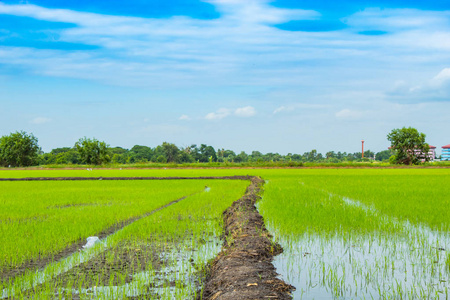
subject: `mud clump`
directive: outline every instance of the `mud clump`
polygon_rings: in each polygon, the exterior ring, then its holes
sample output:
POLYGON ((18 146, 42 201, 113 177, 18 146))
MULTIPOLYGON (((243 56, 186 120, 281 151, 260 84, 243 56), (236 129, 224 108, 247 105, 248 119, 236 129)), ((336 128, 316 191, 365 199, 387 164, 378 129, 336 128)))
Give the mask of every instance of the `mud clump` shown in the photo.
POLYGON ((272 237, 265 228, 264 221, 254 205, 260 198, 258 194, 264 181, 258 177, 254 177, 244 196, 233 204, 223 213, 224 223, 224 247, 215 260, 211 263, 210 272, 206 280, 202 296, 197 299, 218 300, 231 299, 235 300, 244 299, 292 299, 291 293, 295 288, 279 279, 272 263, 273 257, 283 252, 281 246, 272 242, 272 237))

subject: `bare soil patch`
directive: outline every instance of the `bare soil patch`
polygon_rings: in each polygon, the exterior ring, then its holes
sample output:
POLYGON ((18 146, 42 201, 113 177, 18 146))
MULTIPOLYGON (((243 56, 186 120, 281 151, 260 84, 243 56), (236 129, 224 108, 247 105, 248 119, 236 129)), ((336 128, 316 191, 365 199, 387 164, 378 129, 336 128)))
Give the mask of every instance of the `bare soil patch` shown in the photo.
POLYGON ((246 175, 248 176, 227 176, 215 177, 211 176, 197 177, 36 177, 14 178, 0 178, 0 181, 88 181, 103 180, 107 181, 130 180, 251 180, 252 176, 246 175))
POLYGON ((235 300, 246 299, 292 299, 290 292, 296 288, 279 279, 272 263, 273 257, 282 252, 281 246, 272 242, 272 237, 265 228, 263 219, 254 205, 259 198, 258 194, 264 181, 258 177, 254 177, 244 196, 224 212, 224 248, 211 264, 210 273, 206 281, 201 299, 214 300, 222 300, 231 299, 235 300))
POLYGON ((66 285, 70 283, 77 287, 88 288, 96 286, 121 285, 129 283, 133 280, 133 274, 146 270, 148 264, 152 265, 154 269, 158 269, 162 262, 159 256, 159 251, 150 243, 140 243, 124 241, 114 247, 103 252, 92 259, 59 275, 56 279, 57 282, 66 285))

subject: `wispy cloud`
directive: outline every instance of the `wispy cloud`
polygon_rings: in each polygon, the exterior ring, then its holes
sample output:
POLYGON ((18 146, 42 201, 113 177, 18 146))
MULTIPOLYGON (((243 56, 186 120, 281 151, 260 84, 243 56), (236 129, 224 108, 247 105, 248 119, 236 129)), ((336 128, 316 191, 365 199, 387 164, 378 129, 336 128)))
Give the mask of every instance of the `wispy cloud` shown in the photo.
POLYGON ((448 12, 428 11, 413 9, 390 9, 368 8, 343 19, 343 21, 353 28, 360 31, 380 30, 383 31, 391 32, 399 30, 423 30, 430 29, 447 28, 450 15, 448 12))
POLYGON ((435 76, 418 84, 411 84, 404 80, 396 82, 393 88, 387 94, 389 98, 402 102, 428 102, 423 100, 425 99, 429 101, 450 101, 450 68, 444 68, 435 76))
POLYGON ((256 110, 254 107, 250 106, 244 106, 246 107, 235 108, 237 109, 221 108, 219 109, 215 112, 208 113, 205 117, 206 120, 220 120, 230 116, 233 116, 245 118, 251 117, 256 115, 256 110))
MULTIPOLYGON (((283 9, 272 6, 269 0, 209 0, 222 15, 217 19, 203 20, 180 16, 158 19, 106 15, 62 9, 51 9, 30 4, 10 5, 0 2, 0 14, 28 17, 46 21, 72 23, 75 27, 58 30, 59 40, 63 42, 90 45, 98 47, 92 50, 71 51, 38 49, 23 47, 0 46, 0 63, 40 75, 57 77, 78 78, 115 85, 136 86, 157 89, 180 87, 199 88, 206 87, 247 87, 255 89, 278 88, 290 91, 289 101, 300 98, 308 98, 308 104, 322 102, 328 94, 341 95, 357 89, 370 92, 382 90, 415 69, 425 74, 444 67, 443 62, 450 61, 450 35, 449 12, 427 11, 408 9, 366 9, 344 18, 348 27, 340 30, 319 32, 286 31, 278 29, 274 25, 295 20, 321 20, 322 16, 317 11, 296 9, 283 9), (384 31, 390 34, 376 36, 359 35, 361 31, 384 31)), ((292 105, 284 99, 272 113, 277 113, 313 108, 292 105)), ((232 111, 227 113, 212 112, 204 118, 211 119, 220 119, 236 113, 232 111)), ((419 101, 428 101, 425 95, 421 93, 419 101)), ((372 100, 348 99, 347 102, 372 100)), ((392 97, 393 102, 401 97, 392 97)))
POLYGON ((51 119, 50 118, 42 117, 37 117, 33 119, 30 122, 30 123, 38 125, 47 123, 51 122, 51 119))
POLYGON ((87 79, 119 85, 149 86, 159 88, 178 86, 226 85, 231 86, 270 86, 278 85, 294 87, 303 86, 311 89, 317 81, 331 76, 328 71, 331 67, 342 72, 329 80, 347 80, 353 76, 360 79, 362 70, 378 69, 380 64, 388 66, 394 63, 416 63, 420 58, 437 64, 447 60, 450 47, 450 37, 447 12, 429 12, 417 10, 388 10, 368 9, 350 16, 346 20, 350 28, 331 32, 293 32, 280 30, 271 25, 296 20, 321 19, 319 12, 308 10, 275 8, 268 1, 260 0, 241 1, 233 0, 210 0, 222 14, 220 18, 212 20, 200 20, 187 17, 175 17, 160 19, 114 16, 60 9, 50 9, 34 5, 9 5, 0 2, 0 13, 54 22, 63 22, 75 24, 74 28, 61 29, 58 33, 60 41, 97 46, 96 50, 70 51, 6 47, 0 47, 0 63, 19 66, 34 73, 49 76, 87 79), (386 36, 360 36, 357 31, 382 30, 392 33, 386 36), (319 64, 307 62, 324 62, 319 64))
POLYGON ((254 107, 250 106, 245 106, 247 107, 237 108, 234 112, 234 114, 239 117, 251 117, 255 115, 256 113, 256 111, 254 107))
POLYGON ((205 117, 206 120, 220 120, 230 115, 231 114, 231 110, 225 108, 221 108, 215 112, 208 113, 205 117))
POLYGON ((180 116, 179 119, 179 120, 183 120, 188 121, 192 119, 187 115, 184 114, 180 116))

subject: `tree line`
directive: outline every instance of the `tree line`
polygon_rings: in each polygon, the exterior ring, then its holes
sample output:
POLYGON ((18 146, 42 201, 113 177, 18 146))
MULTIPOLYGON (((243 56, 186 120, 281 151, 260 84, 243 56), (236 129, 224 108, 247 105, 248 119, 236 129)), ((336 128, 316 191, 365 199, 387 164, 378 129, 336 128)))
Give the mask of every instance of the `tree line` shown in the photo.
MULTIPOLYGON (((38 144, 38 139, 32 134, 21 131, 0 138, 0 165, 6 167, 18 167, 38 165, 70 164, 79 165, 98 165, 111 163, 115 164, 152 163, 204 163, 221 162, 225 163, 270 162, 325 162, 336 163, 348 161, 363 161, 361 152, 352 153, 329 151, 324 155, 315 150, 299 154, 289 153, 285 156, 278 153, 262 153, 258 151, 253 151, 249 154, 243 151, 237 153, 232 150, 222 148, 217 150, 213 147, 205 144, 198 145, 194 144, 186 147, 179 147, 172 143, 165 142, 153 148, 148 146, 136 145, 129 149, 118 147, 111 147, 103 141, 85 137, 80 139, 71 147, 56 148, 47 153, 43 152, 38 144)), ((366 161, 375 158, 380 161, 387 160, 394 152, 387 150, 376 153, 367 150, 364 155, 366 161)))

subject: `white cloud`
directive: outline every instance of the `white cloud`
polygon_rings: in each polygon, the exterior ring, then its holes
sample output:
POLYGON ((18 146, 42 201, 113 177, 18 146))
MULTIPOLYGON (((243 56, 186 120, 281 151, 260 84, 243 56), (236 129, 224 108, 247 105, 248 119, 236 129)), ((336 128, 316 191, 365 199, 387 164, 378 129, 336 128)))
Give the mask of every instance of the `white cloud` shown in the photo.
POLYGON ((270 5, 270 1, 264 0, 249 0, 245 1, 237 0, 209 0, 209 2, 217 6, 219 11, 225 14, 227 19, 233 19, 248 23, 257 23, 278 24, 293 20, 309 20, 318 18, 321 14, 316 11, 299 9, 287 9, 277 8, 270 5))
POLYGON ((347 109, 343 109, 339 111, 334 115, 339 119, 346 120, 351 120, 360 119, 363 115, 364 114, 360 111, 347 109))
POLYGON ((450 68, 445 68, 442 70, 432 79, 431 84, 437 86, 442 86, 442 85, 450 83, 450 68))
POLYGON ((179 119, 179 120, 183 120, 188 121, 192 119, 187 115, 184 114, 180 116, 179 119))
POLYGON ((230 109, 222 108, 214 112, 208 113, 205 117, 206 120, 220 120, 230 115, 231 113, 230 109))
MULTIPOLYGON (((414 70, 417 74, 443 68, 443 62, 450 61, 450 37, 449 12, 394 9, 367 9, 349 16, 346 21, 350 28, 328 32, 296 32, 279 30, 271 25, 299 19, 303 20, 320 19, 320 13, 308 10, 283 9, 272 6, 269 0, 209 0, 222 15, 216 20, 201 20, 179 16, 162 19, 114 16, 60 9, 50 9, 34 5, 10 5, 0 2, 0 13, 34 18, 47 21, 74 23, 76 27, 58 30, 60 41, 98 46, 98 49, 86 51, 69 51, 0 46, 0 64, 13 65, 37 75, 85 79, 114 85, 141 86, 152 88, 217 87, 276 88, 293 91, 290 100, 314 96, 321 101, 320 96, 328 93, 337 95, 359 88, 370 92, 382 90, 391 83, 414 70), (365 30, 386 30, 392 34, 373 37, 356 34, 365 30), (334 84, 323 86, 326 81, 334 84), (328 88, 334 91, 323 91, 328 88)), ((274 114, 304 108, 286 104, 286 99, 281 106, 274 110, 274 114)), ((209 114, 208 119, 224 118, 223 114, 209 114)))
POLYGON ((256 110, 254 107, 250 106, 245 106, 247 107, 242 107, 234 109, 222 108, 219 109, 215 112, 208 113, 205 117, 206 120, 219 120, 223 119, 232 115, 239 117, 251 117, 255 115, 256 115, 256 110))
POLYGON ((426 11, 415 9, 391 9, 367 8, 342 20, 350 26, 363 31, 366 30, 382 30, 391 31, 396 30, 419 29, 421 30, 429 28, 435 29, 448 27, 449 23, 448 19, 450 15, 448 12, 430 11, 426 11))
POLYGON ((37 117, 33 119, 30 122, 30 123, 40 125, 40 124, 44 124, 52 121, 51 120, 50 118, 42 117, 37 117))
POLYGON ((251 117, 255 115, 256 113, 256 111, 254 107, 250 106, 245 106, 247 107, 237 108, 234 112, 234 114, 239 117, 251 117))
POLYGON ((411 84, 404 80, 396 82, 394 88, 389 91, 388 96, 401 102, 418 102, 441 101, 450 101, 450 68, 443 68, 437 75, 432 78, 416 84, 411 84))
POLYGON ((288 108, 284 106, 281 106, 277 108, 273 111, 273 114, 275 114, 288 110, 288 108))

